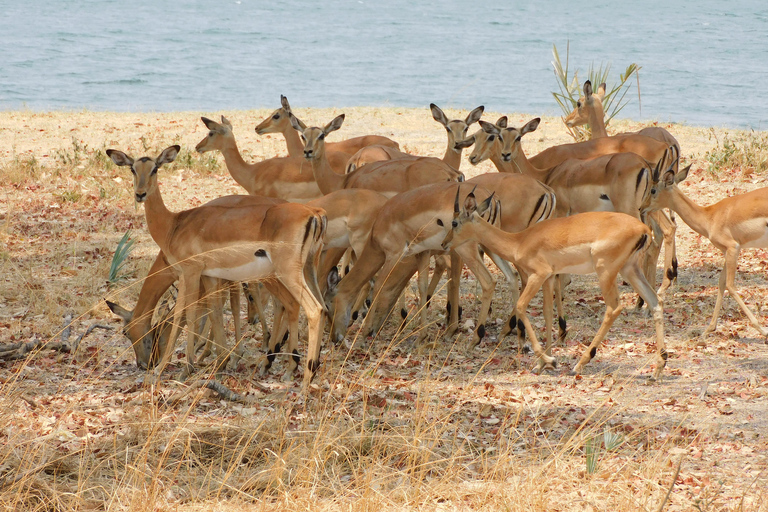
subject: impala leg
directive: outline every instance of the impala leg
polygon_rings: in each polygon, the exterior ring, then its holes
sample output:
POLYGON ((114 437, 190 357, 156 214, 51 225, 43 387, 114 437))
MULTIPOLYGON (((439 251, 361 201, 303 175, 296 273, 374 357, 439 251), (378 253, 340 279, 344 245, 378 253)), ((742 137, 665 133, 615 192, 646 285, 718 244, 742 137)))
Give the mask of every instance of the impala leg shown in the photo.
POLYGON ((236 368, 244 353, 244 347, 243 343, 240 313, 240 294, 237 285, 231 282, 228 288, 229 291, 230 305, 232 312, 235 334, 235 344, 232 352, 230 356, 230 362, 232 368, 236 368))
POLYGON ((387 316, 391 311, 394 301, 400 296, 405 285, 416 270, 416 261, 414 257, 410 257, 397 261, 393 259, 386 262, 377 275, 374 286, 372 303, 362 327, 363 332, 375 336, 378 332, 387 316))
POLYGON ((712 318, 710 323, 702 335, 703 337, 716 330, 718 319, 722 304, 725 288, 726 290, 727 275, 728 265, 729 267, 728 259, 726 256, 723 268, 720 274, 718 292, 712 318))
POLYGON ((430 254, 427 252, 422 252, 416 256, 418 269, 418 279, 417 279, 419 295, 419 303, 418 307, 419 321, 419 325, 417 329, 417 343, 423 341, 427 333, 427 325, 428 321, 427 314, 427 301, 429 281, 429 272, 430 254))
MULTIPOLYGON (((311 381, 318 369, 320 364, 320 355, 323 330, 324 311, 323 306, 309 290, 301 290, 299 299, 301 306, 304 310, 308 323, 308 338, 307 365, 303 381, 303 388, 307 391, 311 381)), ((298 358, 298 352, 294 350, 295 362, 298 358)))
POLYGON ((764 337, 768 336, 767 332, 760 324, 756 317, 744 302, 735 286, 735 276, 737 268, 738 259, 740 250, 737 248, 729 248, 726 252, 725 256, 726 260, 726 288, 749 320, 751 325, 764 337))
POLYGON ((665 212, 659 211, 659 215, 658 222, 662 232, 664 240, 664 272, 661 286, 656 294, 663 298, 666 291, 673 283, 677 277, 678 261, 676 255, 676 243, 675 239, 676 231, 676 225, 673 219, 669 217, 665 212))
POLYGON ((619 302, 618 293, 618 288, 616 282, 616 273, 611 272, 610 275, 602 271, 598 267, 599 284, 603 293, 606 309, 602 323, 597 333, 594 338, 570 373, 572 375, 576 375, 580 374, 583 368, 596 354, 597 350, 605 337, 610 328, 623 309, 619 302))
POLYGON ((449 257, 444 255, 434 256, 435 266, 434 271, 427 290, 427 307, 429 306, 431 298, 434 294, 441 279, 446 270, 450 270, 450 266, 451 266, 449 257))
MULTIPOLYGON (((658 219, 660 215, 660 212, 655 211, 648 214, 647 218, 647 222, 653 232, 644 255, 642 258, 643 270, 646 280, 653 286, 655 286, 657 263, 660 254, 663 235, 658 219)), ((638 297, 635 309, 637 312, 641 309, 644 303, 643 297, 638 297)))
POLYGON ((210 315, 211 325, 211 336, 215 350, 216 356, 214 364, 214 373, 219 373, 226 364, 229 354, 226 345, 226 336, 224 326, 224 317, 223 313, 224 301, 224 290, 225 282, 218 279, 206 278, 206 288, 212 291, 210 298, 211 311, 210 315))
POLYGON ((243 283, 244 290, 248 303, 248 321, 254 324, 258 322, 262 324, 262 348, 268 347, 268 341, 271 336, 264 310, 265 303, 260 286, 256 281, 252 283, 243 283))
POLYGON ((660 380, 668 358, 665 341, 663 317, 663 307, 660 299, 636 264, 627 266, 621 271, 622 275, 631 285, 638 294, 643 298, 652 314, 654 319, 657 351, 656 356, 656 363, 653 375, 651 380, 660 380))
POLYGON ((561 275, 556 275, 556 281, 554 287, 556 306, 558 317, 558 325, 559 331, 558 338, 562 346, 565 346, 565 340, 567 333, 567 324, 564 317, 563 304, 563 284, 561 275))
MULTIPOLYGON (((292 307, 293 302, 290 298, 286 298, 285 294, 276 283, 272 283, 269 287, 275 298, 273 305, 274 312, 272 336, 268 340, 266 352, 266 356, 263 362, 262 370, 262 374, 266 374, 271 367, 277 354, 282 350, 282 346, 286 333, 289 329, 288 325, 291 317, 294 313, 293 311, 287 311, 287 307, 292 307)), ((294 312, 298 318, 298 310, 294 312)))
POLYGON ((556 276, 553 275, 546 279, 542 286, 543 300, 543 309, 545 324, 545 332, 546 342, 545 351, 548 356, 552 356, 552 352, 551 352, 553 340, 552 332, 553 322, 553 298, 555 286, 556 276))
POLYGON ((533 274, 529 278, 519 297, 516 307, 518 317, 524 326, 530 337, 532 349, 537 358, 536 366, 533 371, 538 374, 546 365, 556 366, 556 361, 544 351, 537 338, 526 312, 529 303, 548 278, 548 275, 541 275, 533 274))
POLYGON ((448 285, 446 329, 445 336, 449 337, 454 335, 458 328, 458 324, 460 319, 460 307, 459 303, 460 287, 460 280, 463 267, 463 262, 454 249, 450 253, 450 279, 448 285))
POLYGON ((489 312, 491 303, 495 289, 496 280, 487 269, 479 256, 477 245, 472 243, 467 243, 457 248, 456 251, 476 277, 482 288, 481 305, 477 321, 477 327, 469 344, 468 350, 475 348, 480 342, 485 335, 485 325, 489 312))

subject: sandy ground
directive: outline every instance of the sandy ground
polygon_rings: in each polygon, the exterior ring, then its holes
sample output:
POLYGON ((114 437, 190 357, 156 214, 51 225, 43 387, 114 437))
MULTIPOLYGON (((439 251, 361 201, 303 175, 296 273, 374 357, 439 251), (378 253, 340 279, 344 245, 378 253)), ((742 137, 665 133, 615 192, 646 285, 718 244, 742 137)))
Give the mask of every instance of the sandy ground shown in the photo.
MULTIPOLYGON (((670 359, 663 384, 644 385, 653 351, 652 324, 645 316, 625 312, 611 330, 605 347, 577 381, 564 372, 596 330, 604 308, 594 278, 576 279, 566 298, 570 329, 567 346, 556 351, 564 370, 538 377, 530 373, 531 356, 519 358, 511 343, 495 344, 498 325, 510 310, 500 278, 487 340, 473 355, 443 345, 438 351, 450 379, 431 391, 449 402, 490 403, 496 408, 518 403, 538 422, 544 410, 563 418, 612 409, 609 425, 626 432, 645 428, 655 436, 648 449, 671 462, 686 457, 669 510, 687 510, 702 496, 723 507, 746 493, 750 510, 764 509, 768 461, 768 347, 728 298, 717 333, 701 345, 696 340, 711 315, 722 257, 712 245, 678 220, 680 275, 664 306, 670 359)), ((113 167, 94 173, 88 168, 104 148, 119 148, 133 155, 152 154, 175 142, 190 150, 206 133, 200 115, 218 119, 223 113, 231 122, 246 161, 286 154, 281 135, 257 136, 252 128, 272 111, 254 111, 127 114, 91 112, 0 112, 0 164, 5 175, 0 196, 0 239, 2 243, 0 286, 0 343, 57 337, 64 312, 74 311, 81 331, 93 320, 118 325, 101 300, 108 295, 132 307, 142 279, 157 249, 146 231, 143 211, 132 204, 129 173, 113 167), (105 274, 117 241, 129 227, 138 239, 129 263, 130 280, 114 291, 105 287, 105 274), (38 170, 32 178, 10 174, 33 158, 38 170)), ((328 141, 370 133, 385 135, 399 141, 403 150, 420 155, 443 156, 445 130, 433 121, 427 109, 369 108, 333 109, 293 109, 308 126, 324 124, 345 111, 346 123, 328 141)), ((766 177, 737 169, 709 172, 705 156, 727 132, 718 128, 664 125, 681 143, 684 164, 694 164, 683 190, 701 204, 766 185, 766 177)), ((91 355, 97 346, 101 356, 80 367, 78 375, 105 379, 100 393, 129 393, 129 382, 137 377, 123 336, 97 331, 85 339, 91 355)), ((218 156, 221 168, 207 174, 175 167, 160 178, 169 208, 179 210, 228 193, 241 193, 218 156)), ((768 305, 765 249, 754 249, 742 254, 737 282, 748 304, 768 326, 763 312, 768 305)), ((387 379, 401 379, 405 388, 419 389, 414 371, 426 356, 412 356, 407 343, 397 348, 368 384, 395 403, 387 379)), ((571 141, 558 118, 545 118, 537 131, 523 139, 528 156, 550 146, 571 141)), ((326 349, 320 385, 338 371, 350 375, 369 370, 371 363, 362 353, 345 362, 343 353, 326 349)), ((74 394, 78 376, 59 374, 55 384, 38 376, 27 381, 41 393, 54 395, 65 388, 74 394)), ((472 318, 477 307, 472 277, 463 286, 465 318, 472 318)), ((464 160, 461 170, 469 177, 494 170, 489 162, 473 167, 464 160)), ((261 339, 258 327, 247 347, 252 355, 245 367, 252 368, 261 339)), ((645 125, 619 120, 608 131, 631 131, 645 125)), ((431 313, 433 336, 437 336, 443 300, 431 313)), ((3 363, 4 382, 20 371, 17 363, 3 363)), ((265 381, 274 389, 292 389, 279 381, 280 369, 265 381)), ((55 373, 49 359, 29 363, 23 375, 39 365, 55 373)), ((510 113, 510 125, 521 125, 534 116, 510 113)), ((623 304, 633 305, 633 295, 624 287, 623 304)), ((483 119, 494 120, 502 113, 485 113, 483 119)), ((447 110, 449 118, 467 115, 447 110)), ((248 385, 249 376, 240 382, 246 392, 248 385)))

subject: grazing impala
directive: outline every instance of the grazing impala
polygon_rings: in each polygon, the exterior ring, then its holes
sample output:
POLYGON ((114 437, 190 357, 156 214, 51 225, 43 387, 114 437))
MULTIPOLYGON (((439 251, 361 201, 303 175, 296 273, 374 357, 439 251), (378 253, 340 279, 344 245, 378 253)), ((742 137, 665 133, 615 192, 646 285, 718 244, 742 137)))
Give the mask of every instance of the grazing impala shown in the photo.
POLYGON ((640 264, 641 256, 649 241, 651 230, 640 221, 624 214, 611 212, 591 212, 541 222, 519 233, 507 233, 487 223, 480 217, 490 205, 490 197, 479 204, 471 193, 464 202, 463 210, 457 210, 451 229, 442 243, 444 248, 457 247, 466 242, 476 242, 512 262, 520 272, 528 276, 528 280, 517 302, 517 313, 531 336, 533 350, 537 358, 536 371, 555 365, 555 360, 551 355, 552 333, 552 296, 554 289, 554 275, 564 273, 589 274, 596 271, 606 306, 606 311, 599 330, 572 370, 572 374, 579 374, 583 368, 595 355, 600 344, 622 309, 620 305, 616 277, 620 273, 644 299, 653 313, 656 333, 657 352, 654 379, 660 378, 667 359, 661 302, 644 276, 640 264), (527 307, 533 296, 544 286, 544 312, 546 327, 546 349, 541 348, 527 315, 527 307))
POLYGON ((686 179, 691 165, 677 173, 672 169, 667 170, 661 175, 657 174, 648 203, 648 210, 668 208, 676 212, 694 231, 708 238, 720 250, 724 253, 724 264, 720 275, 718 293, 712 318, 702 336, 715 332, 725 290, 729 292, 749 320, 750 324, 765 338, 768 334, 741 298, 735 285, 735 280, 739 254, 742 248, 768 247, 768 188, 761 188, 747 193, 726 198, 712 205, 704 207, 697 205, 678 188, 678 184, 686 179))
MULTIPOLYGON (((203 206, 175 213, 169 211, 164 204, 157 181, 157 172, 162 165, 174 161, 180 146, 170 146, 156 158, 144 157, 135 160, 118 150, 108 150, 107 154, 117 165, 130 167, 134 180, 134 194, 137 202, 144 203, 148 230, 168 260, 180 273, 178 298, 169 340, 175 340, 185 308, 187 319, 196 320, 201 277, 245 281, 263 279, 287 309, 297 311, 300 305, 308 318, 309 332, 307 370, 304 374, 304 386, 308 385, 319 364, 323 308, 314 276, 305 277, 305 267, 311 270, 314 266, 307 264, 321 248, 326 219, 322 210, 291 203, 236 207, 203 206)), ((170 360, 173 345, 169 342, 153 375, 156 381, 170 360)), ((190 364, 194 353, 196 334, 193 330, 188 337, 187 356, 190 364)))

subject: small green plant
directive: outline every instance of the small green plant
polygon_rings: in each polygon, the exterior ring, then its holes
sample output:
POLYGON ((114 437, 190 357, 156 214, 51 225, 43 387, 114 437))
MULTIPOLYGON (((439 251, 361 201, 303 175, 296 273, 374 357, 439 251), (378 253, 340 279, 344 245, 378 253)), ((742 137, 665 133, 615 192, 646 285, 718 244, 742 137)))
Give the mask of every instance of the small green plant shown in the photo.
POLYGON ((726 132, 722 138, 722 143, 714 128, 710 128, 710 139, 714 138, 716 142, 716 147, 705 153, 705 158, 709 164, 708 171, 713 174, 722 169, 740 169, 746 174, 753 172, 762 172, 768 170, 768 134, 754 131, 734 136, 726 132))
POLYGON ((619 434, 612 432, 608 429, 605 429, 602 436, 598 435, 588 438, 585 444, 586 468, 588 474, 593 474, 596 472, 600 458, 601 450, 604 446, 605 452, 611 452, 617 450, 624 442, 624 438, 619 434))
MULTIPOLYGON (((628 81, 632 74, 636 76, 638 89, 638 99, 640 103, 639 74, 640 66, 634 63, 630 64, 620 76, 617 84, 608 85, 608 78, 611 68, 611 63, 604 65, 602 62, 596 70, 591 64, 588 72, 587 77, 595 87, 606 82, 606 92, 602 101, 605 114, 605 126, 627 105, 629 100, 625 98, 631 86, 628 81)), ((553 66, 558 85, 559 92, 552 92, 565 117, 575 109, 581 93, 583 80, 579 79, 579 69, 573 71, 573 75, 569 77, 569 42, 566 51, 565 67, 563 65, 557 47, 553 44, 553 66)), ((567 128, 576 141, 589 139, 590 129, 586 126, 567 128)))
POLYGON ((201 174, 209 174, 217 172, 220 168, 220 166, 215 154, 213 152, 202 154, 198 154, 187 149, 182 149, 174 162, 175 166, 192 170, 201 174))
POLYGON ((65 203, 69 202, 74 203, 78 203, 82 198, 82 193, 78 190, 65 190, 59 194, 55 194, 55 196, 61 203, 65 203))
POLYGON ((113 286, 128 277, 122 271, 133 248, 135 240, 130 237, 131 232, 128 230, 119 241, 111 262, 108 279, 109 286, 113 286))

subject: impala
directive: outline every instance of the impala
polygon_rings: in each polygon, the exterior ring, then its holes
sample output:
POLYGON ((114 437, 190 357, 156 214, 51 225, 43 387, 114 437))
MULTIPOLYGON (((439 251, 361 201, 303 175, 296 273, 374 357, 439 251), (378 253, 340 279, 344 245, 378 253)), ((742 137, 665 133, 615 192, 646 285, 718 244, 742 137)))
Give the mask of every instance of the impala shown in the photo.
POLYGON ((768 334, 744 302, 736 289, 735 282, 739 254, 742 248, 768 247, 768 188, 762 188, 743 194, 726 198, 712 205, 704 207, 698 205, 684 194, 678 187, 679 183, 685 180, 691 165, 677 173, 672 169, 667 170, 661 175, 657 174, 648 203, 648 210, 668 208, 676 212, 693 230, 709 239, 724 255, 724 264, 720 275, 718 293, 712 318, 702 336, 715 332, 725 290, 729 292, 749 320, 750 324, 764 337, 768 334))
MULTIPOLYGON (((297 311, 300 305, 304 310, 309 324, 307 370, 304 374, 304 386, 308 385, 319 364, 323 306, 318 298, 319 292, 314 276, 305 277, 305 268, 320 250, 326 220, 322 210, 292 203, 236 207, 203 206, 175 213, 169 211, 164 204, 157 181, 158 170, 164 164, 172 162, 178 153, 180 146, 169 146, 157 158, 143 157, 136 160, 116 149, 106 152, 117 165, 130 167, 134 177, 134 191, 136 202, 145 203, 145 211, 149 232, 168 260, 180 273, 178 298, 169 340, 175 340, 183 312, 194 322, 196 318, 201 277, 241 281, 263 279, 287 309, 297 311)), ((170 360, 173 344, 168 342, 154 375, 156 381, 170 360)), ((194 353, 196 334, 193 330, 187 338, 187 356, 190 363, 194 353)), ((291 346, 295 346, 297 333, 292 333, 291 346)), ((297 365, 297 352, 292 362, 297 365)))
POLYGON ((217 150, 223 155, 227 168, 234 180, 250 194, 278 198, 293 202, 305 202, 323 195, 318 187, 311 170, 304 159, 299 157, 287 157, 267 159, 257 163, 248 164, 243 159, 238 149, 232 129, 232 125, 223 115, 220 124, 202 116, 203 122, 209 130, 209 134, 195 147, 198 153, 217 150))
MULTIPOLYGON (((291 125, 290 117, 292 113, 291 108, 286 97, 281 94, 281 107, 274 111, 255 128, 256 133, 260 135, 271 133, 281 133, 285 139, 289 156, 299 157, 303 156, 303 149, 304 145, 291 125)), ((327 150, 329 154, 334 152, 345 154, 344 165, 354 153, 365 147, 374 145, 399 150, 399 144, 385 136, 373 135, 356 137, 337 142, 327 142, 327 150)), ((344 166, 338 172, 344 173, 344 166)))
MULTIPOLYGON (((677 140, 665 129, 661 127, 647 127, 635 133, 630 132, 621 134, 613 138, 609 138, 606 129, 602 102, 605 95, 606 87, 605 82, 600 85, 597 92, 593 94, 591 81, 587 80, 583 88, 584 96, 580 97, 575 108, 565 119, 565 123, 569 128, 589 123, 591 130, 591 139, 627 140, 627 136, 645 136, 660 142, 673 149, 672 161, 676 162, 680 152, 680 146, 677 140)), ((676 257, 675 236, 676 227, 672 215, 668 216, 662 211, 656 211, 649 214, 650 224, 655 233, 654 242, 649 250, 649 262, 655 263, 658 259, 661 247, 657 241, 660 231, 664 241, 665 255, 664 273, 659 293, 663 294, 676 278, 678 262, 676 257)), ((659 151, 661 145, 652 143, 647 139, 629 137, 629 140, 639 141, 647 147, 646 153, 639 153, 653 157, 653 151, 659 151)), ((655 282, 655 271, 653 275, 645 274, 655 282)), ((631 150, 636 152, 637 146, 631 150)))
MULTIPOLYGON (((442 161, 457 170, 460 170, 462 148, 457 146, 457 142, 465 140, 468 128, 480 119, 485 108, 481 106, 474 109, 463 119, 456 119, 450 120, 438 106, 432 103, 430 109, 434 120, 441 124, 447 131, 447 145, 442 161)), ((350 158, 347 168, 347 173, 368 163, 380 161, 400 159, 415 159, 420 158, 385 146, 371 146, 362 149, 350 158)))
POLYGON ((487 223, 480 217, 490 205, 490 198, 479 203, 471 193, 465 200, 463 210, 457 211, 449 232, 442 243, 444 248, 458 247, 467 242, 476 242, 512 262, 520 272, 528 276, 528 280, 517 301, 516 312, 530 334, 537 361, 535 372, 552 367, 557 363, 551 355, 552 333, 552 296, 554 289, 554 275, 562 273, 590 274, 596 271, 606 306, 606 311, 599 330, 572 370, 571 374, 579 374, 587 363, 596 355, 597 349, 621 311, 616 278, 619 272, 646 301, 653 313, 657 343, 656 366, 652 379, 659 379, 666 364, 667 354, 665 345, 662 306, 656 294, 645 278, 640 265, 641 256, 649 241, 651 234, 650 229, 639 220, 621 213, 607 212, 592 212, 544 221, 518 233, 507 233, 487 223), (546 349, 541 348, 527 315, 527 307, 533 296, 544 286, 544 314, 546 326, 546 349))

